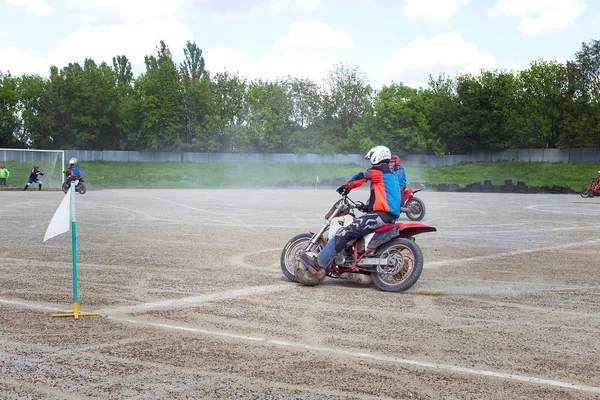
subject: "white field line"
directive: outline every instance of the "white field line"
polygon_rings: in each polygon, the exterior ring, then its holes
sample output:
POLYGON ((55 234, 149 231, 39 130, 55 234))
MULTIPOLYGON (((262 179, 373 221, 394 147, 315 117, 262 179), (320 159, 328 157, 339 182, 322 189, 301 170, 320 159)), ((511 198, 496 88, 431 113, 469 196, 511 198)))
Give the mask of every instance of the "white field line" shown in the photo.
POLYGON ((254 287, 222 292, 213 293, 177 299, 172 299, 135 305, 112 308, 102 309, 97 312, 107 314, 116 314, 138 312, 143 312, 153 310, 169 309, 187 307, 194 307, 206 302, 243 297, 259 294, 281 291, 287 289, 294 288, 296 285, 288 284, 281 284, 277 285, 273 285, 254 287))
MULTIPOLYGON (((211 331, 206 329, 188 327, 180 325, 148 322, 126 317, 118 317, 119 313, 136 312, 168 308, 196 306, 201 303, 215 300, 246 296, 254 294, 272 292, 294 287, 288 284, 258 287, 225 292, 210 294, 188 298, 177 299, 109 309, 97 311, 101 313, 108 314, 108 318, 117 321, 132 323, 157 328, 183 331, 222 337, 229 339, 243 340, 300 349, 317 351, 351 357, 360 358, 431 369, 444 370, 457 373, 476 375, 523 382, 587 392, 600 393, 600 387, 589 386, 542 378, 485 370, 481 370, 438 363, 414 360, 350 350, 319 346, 287 341, 222 332, 211 331)), ((0 303, 45 311, 56 311, 58 306, 7 299, 0 299, 0 303)))
POLYGON ((67 306, 62 307, 54 304, 47 304, 36 302, 23 301, 11 299, 4 299, 0 298, 0 304, 4 304, 32 310, 47 311, 56 312, 63 308, 67 308, 67 306))
POLYGON ((351 350, 320 346, 274 339, 221 332, 211 331, 206 329, 194 328, 172 324, 145 322, 130 318, 120 318, 108 317, 114 320, 157 328, 182 331, 206 335, 222 337, 228 339, 242 340, 297 349, 315 351, 349 357, 365 359, 437 370, 443 370, 456 373, 481 376, 529 383, 600 394, 600 387, 581 385, 573 383, 537 377, 470 368, 438 363, 415 360, 351 350))
POLYGON ((529 249, 518 250, 514 251, 489 255, 474 257, 447 260, 441 261, 429 262, 424 265, 427 268, 434 268, 471 262, 477 262, 491 259, 528 254, 539 252, 552 251, 563 249, 594 245, 600 244, 600 238, 588 241, 576 243, 571 243, 548 247, 529 249))

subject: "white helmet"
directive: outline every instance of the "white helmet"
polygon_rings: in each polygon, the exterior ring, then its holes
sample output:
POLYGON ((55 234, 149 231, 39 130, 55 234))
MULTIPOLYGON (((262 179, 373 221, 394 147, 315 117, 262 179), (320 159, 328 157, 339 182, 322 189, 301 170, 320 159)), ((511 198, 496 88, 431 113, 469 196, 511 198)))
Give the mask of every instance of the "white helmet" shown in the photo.
POLYGON ((375 146, 367 152, 364 158, 370 160, 371 165, 375 165, 385 161, 385 162, 389 162, 391 158, 391 153, 390 149, 384 146, 375 146))
POLYGON ((69 162, 69 164, 70 164, 72 165, 77 163, 77 159, 75 158, 71 158, 69 162))

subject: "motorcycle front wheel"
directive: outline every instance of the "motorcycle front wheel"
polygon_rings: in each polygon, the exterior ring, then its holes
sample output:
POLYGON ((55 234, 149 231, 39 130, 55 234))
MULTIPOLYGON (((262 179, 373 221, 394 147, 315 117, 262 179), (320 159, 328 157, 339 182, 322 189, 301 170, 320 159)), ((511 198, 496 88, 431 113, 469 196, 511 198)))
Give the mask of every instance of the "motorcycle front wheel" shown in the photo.
MULTIPOLYGON (((309 233, 303 233, 294 237, 287 242, 281 254, 280 261, 282 272, 287 279, 292 282, 298 282, 294 273, 294 265, 296 261, 296 253, 306 247, 313 235, 309 233)), ((323 247, 323 243, 320 241, 315 245, 309 250, 317 253, 321 251, 323 247)))
POLYGON ((584 198, 591 197, 590 194, 591 190, 587 188, 585 188, 580 192, 580 196, 584 198))
POLYGON ((386 259, 386 264, 378 266, 372 273, 373 282, 378 289, 389 292, 395 292, 404 291, 410 288, 416 283, 420 276, 423 268, 423 258, 421 250, 413 240, 408 238, 397 238, 381 246, 377 251, 378 258, 382 259, 386 259))
POLYGON ((422 220, 425 214, 425 207, 424 202, 420 199, 416 197, 412 197, 407 200, 404 207, 407 208, 406 214, 409 219, 414 221, 418 221, 422 220))
POLYGON ((64 183, 63 181, 62 187, 62 191, 66 194, 68 191, 70 187, 70 183, 69 181, 65 181, 64 183))

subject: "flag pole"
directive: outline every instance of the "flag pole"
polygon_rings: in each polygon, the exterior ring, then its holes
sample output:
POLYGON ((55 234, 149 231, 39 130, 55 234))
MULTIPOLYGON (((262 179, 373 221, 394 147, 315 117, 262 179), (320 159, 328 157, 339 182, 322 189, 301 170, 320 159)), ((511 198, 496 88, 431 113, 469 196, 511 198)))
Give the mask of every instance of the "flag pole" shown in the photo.
POLYGON ((73 292, 73 313, 52 314, 52 317, 73 317, 77 319, 81 316, 98 316, 98 313, 80 313, 78 307, 77 278, 76 242, 76 223, 75 200, 75 191, 73 187, 76 182, 72 182, 69 192, 70 196, 70 201, 72 241, 72 270, 73 292))

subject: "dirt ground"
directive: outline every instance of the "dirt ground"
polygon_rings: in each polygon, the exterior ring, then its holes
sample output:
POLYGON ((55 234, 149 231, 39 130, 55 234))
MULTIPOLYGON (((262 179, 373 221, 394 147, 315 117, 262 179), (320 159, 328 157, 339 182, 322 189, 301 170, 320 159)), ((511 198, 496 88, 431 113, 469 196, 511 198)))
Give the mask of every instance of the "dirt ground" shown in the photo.
MULTIPOLYGON (((321 286, 307 287, 286 281, 278 265, 282 247, 293 235, 320 228, 325 213, 338 197, 334 190, 101 190, 77 196, 77 279, 80 312, 98 312, 99 317, 53 318, 50 314, 73 311, 71 240, 70 232, 42 243, 45 231, 64 194, 54 191, 0 192, 0 399, 567 399, 600 398, 600 265, 598 261, 600 200, 568 195, 487 194, 419 192, 428 209, 424 222, 439 229, 416 237, 425 259, 423 275, 413 288, 403 293, 385 293, 371 287, 328 278, 321 286)), ((359 190, 350 196, 364 201, 368 192, 359 190)))

